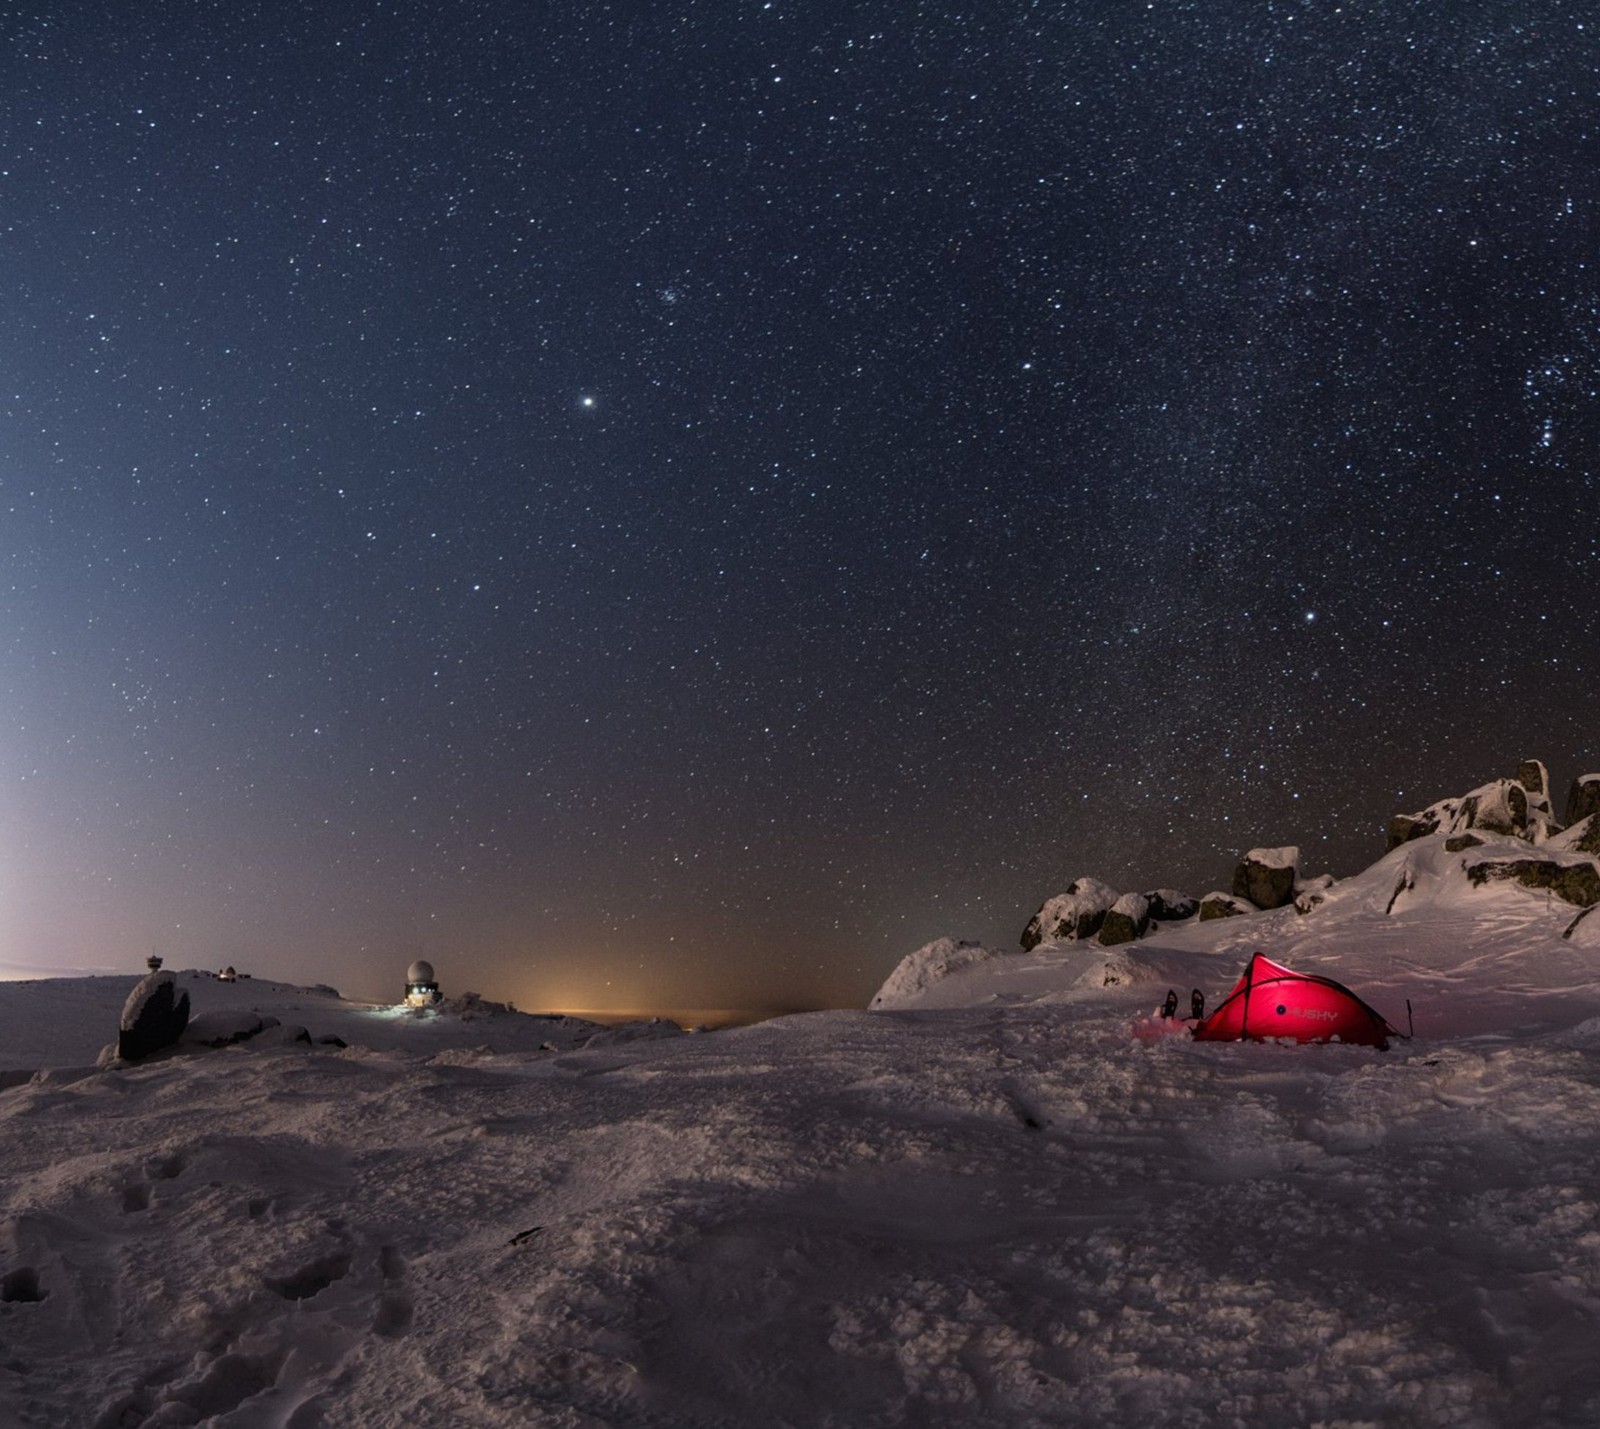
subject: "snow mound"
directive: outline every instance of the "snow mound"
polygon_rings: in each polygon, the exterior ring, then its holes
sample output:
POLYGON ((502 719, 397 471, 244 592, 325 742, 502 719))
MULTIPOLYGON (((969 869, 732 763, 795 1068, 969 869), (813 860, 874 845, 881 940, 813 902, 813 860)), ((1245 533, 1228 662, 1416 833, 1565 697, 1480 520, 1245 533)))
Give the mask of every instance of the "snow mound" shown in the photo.
POLYGON ((933 941, 905 957, 884 982, 869 1004, 870 1010, 882 1010, 907 1004, 929 988, 956 973, 1006 955, 977 943, 945 937, 933 941))

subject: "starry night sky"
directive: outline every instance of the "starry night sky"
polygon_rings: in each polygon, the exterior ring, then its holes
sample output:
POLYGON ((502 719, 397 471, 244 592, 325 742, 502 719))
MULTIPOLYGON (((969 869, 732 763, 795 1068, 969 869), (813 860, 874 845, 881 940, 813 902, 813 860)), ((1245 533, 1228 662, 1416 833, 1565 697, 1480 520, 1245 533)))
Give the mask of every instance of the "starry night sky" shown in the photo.
POLYGON ((942 933, 1011 946, 1039 901, 1087 873, 1124 888, 1224 885, 1241 848, 1300 842, 1308 872, 1352 873, 1382 851, 1386 818, 1544 757, 1558 785, 1600 764, 1600 21, 1586 4, 1249 1, 940 4, 738 0, 548 5, 365 3, 23 4, 0 5, 0 962, 137 971, 147 953, 388 997, 419 954, 445 982, 531 1007, 786 1006, 863 1002, 903 953, 942 933))

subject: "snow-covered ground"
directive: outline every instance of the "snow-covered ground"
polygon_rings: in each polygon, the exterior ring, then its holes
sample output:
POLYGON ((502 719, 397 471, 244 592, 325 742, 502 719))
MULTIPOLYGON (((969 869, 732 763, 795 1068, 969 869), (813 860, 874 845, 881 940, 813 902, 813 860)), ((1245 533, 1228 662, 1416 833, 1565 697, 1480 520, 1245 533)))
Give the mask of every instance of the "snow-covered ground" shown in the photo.
POLYGON ((1402 846, 1316 907, 1169 926, 1135 944, 1049 943, 1030 954, 939 950, 944 976, 901 975, 879 1011, 813 1013, 698 1036, 634 1037, 520 1015, 408 1018, 297 989, 179 974, 198 1014, 247 1006, 351 1045, 243 1045, 91 1071, 134 979, 0 985, 0 1067, 45 1069, 0 1091, 0 1424, 73 1426, 217 1426, 1594 1425, 1600 1412, 1600 918, 1511 883, 1469 884, 1461 862, 1439 835, 1402 846), (1254 951, 1346 982, 1402 1029, 1412 1000, 1417 1038, 1388 1050, 1203 1043, 1133 1031, 1170 988, 1219 1000, 1254 951))

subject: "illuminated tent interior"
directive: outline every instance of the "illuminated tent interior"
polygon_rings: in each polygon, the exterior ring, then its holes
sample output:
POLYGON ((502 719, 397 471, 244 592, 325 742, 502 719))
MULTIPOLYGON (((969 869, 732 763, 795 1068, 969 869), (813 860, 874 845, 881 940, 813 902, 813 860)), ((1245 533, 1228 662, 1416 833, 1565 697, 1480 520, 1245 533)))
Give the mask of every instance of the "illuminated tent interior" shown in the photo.
POLYGON ((1391 1036, 1405 1037, 1347 987, 1329 978, 1294 971, 1258 954, 1253 955, 1238 983, 1209 1016, 1196 1024, 1193 1034, 1197 1040, 1228 1041, 1282 1039, 1300 1042, 1340 1042, 1386 1049, 1391 1036))

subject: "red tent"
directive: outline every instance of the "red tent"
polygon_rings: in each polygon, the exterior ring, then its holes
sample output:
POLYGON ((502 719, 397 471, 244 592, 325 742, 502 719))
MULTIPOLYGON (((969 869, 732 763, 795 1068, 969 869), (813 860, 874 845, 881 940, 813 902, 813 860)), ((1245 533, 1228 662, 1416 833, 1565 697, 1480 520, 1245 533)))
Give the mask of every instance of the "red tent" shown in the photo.
POLYGON ((1194 1027, 1193 1036, 1200 1040, 1238 1041, 1283 1038, 1300 1042, 1339 1042, 1387 1048, 1389 1036, 1403 1036, 1349 989, 1329 978, 1297 972, 1275 963, 1259 953, 1253 955, 1241 979, 1214 1011, 1194 1027))

